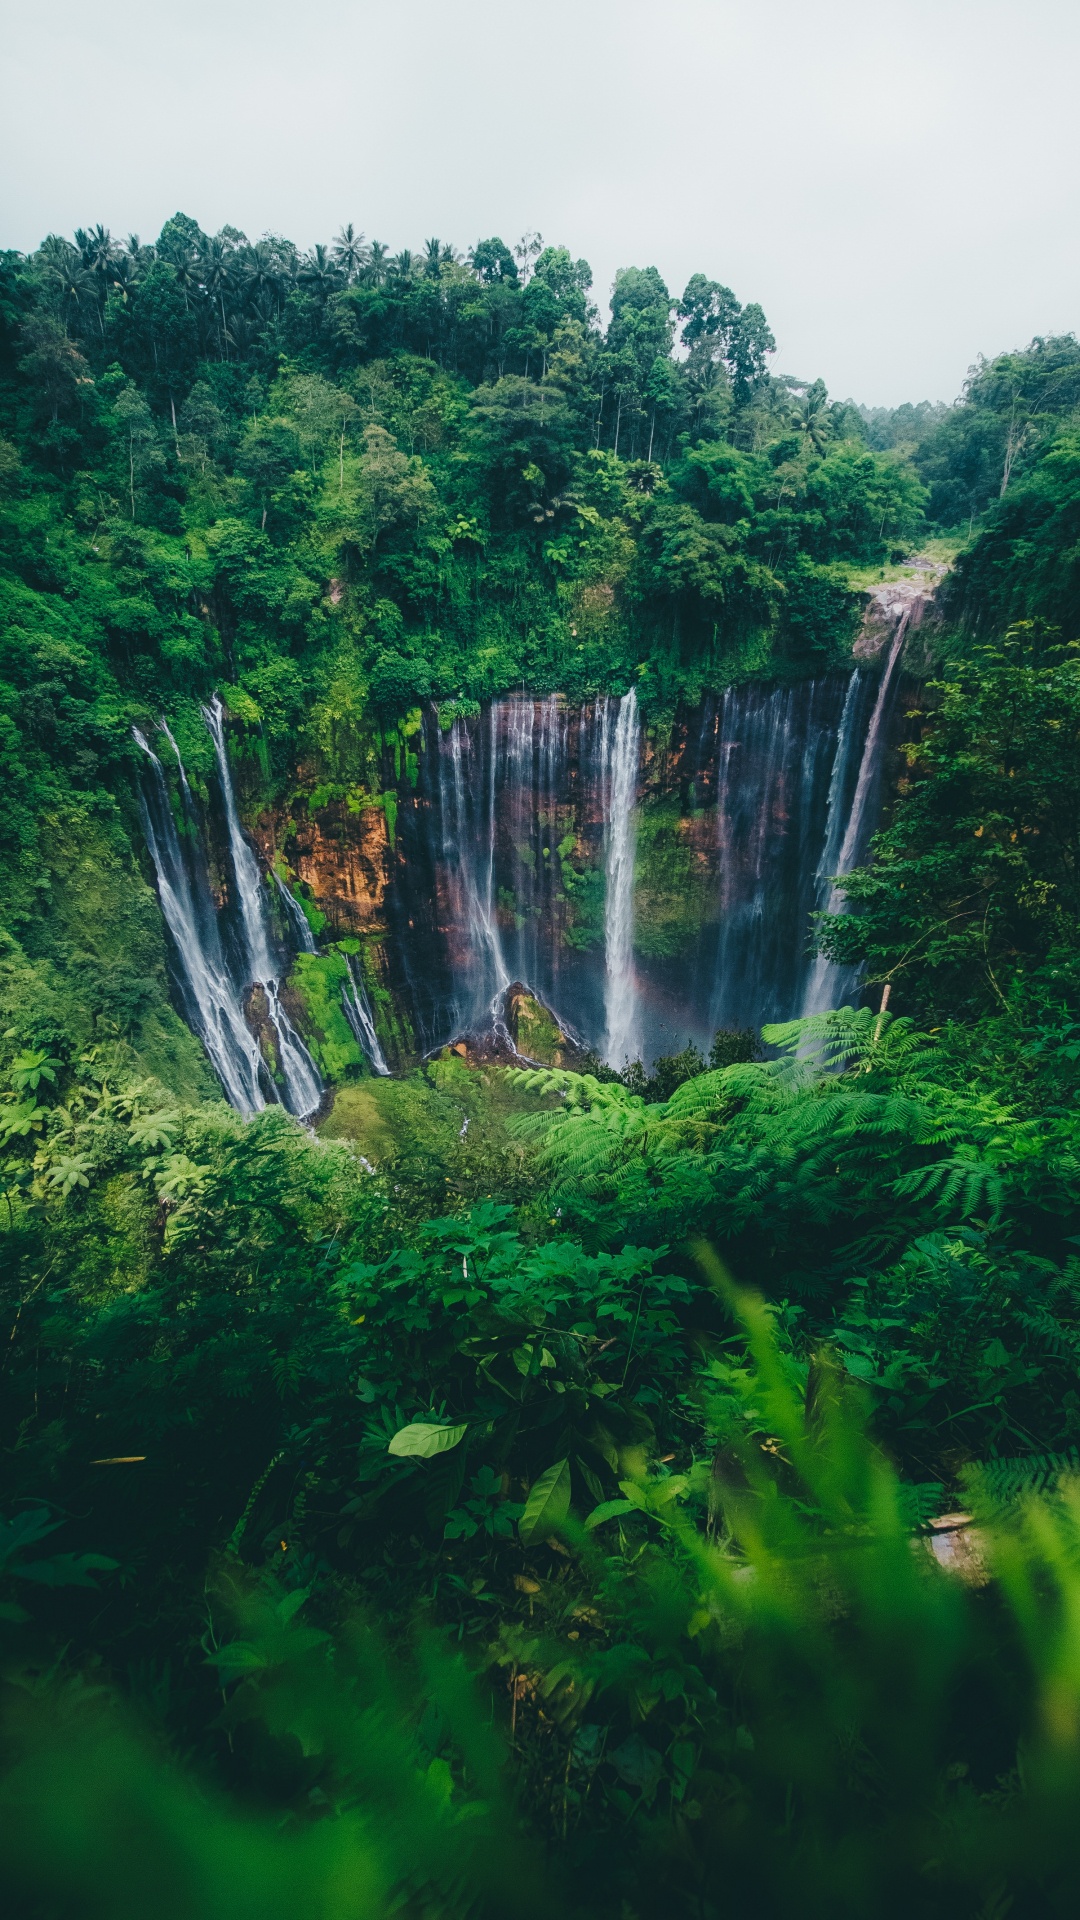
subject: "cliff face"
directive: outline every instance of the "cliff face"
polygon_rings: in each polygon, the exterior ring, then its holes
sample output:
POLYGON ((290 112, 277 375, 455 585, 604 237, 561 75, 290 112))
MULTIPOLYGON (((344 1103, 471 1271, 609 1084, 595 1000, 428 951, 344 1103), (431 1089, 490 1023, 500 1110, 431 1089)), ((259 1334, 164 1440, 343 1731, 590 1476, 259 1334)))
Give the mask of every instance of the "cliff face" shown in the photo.
MULTIPOLYGON (((604 1042, 608 1017, 608 840, 617 699, 571 704, 558 695, 521 695, 444 724, 433 707, 419 714, 408 751, 385 756, 381 803, 359 793, 263 816, 255 830, 263 856, 305 906, 324 954, 340 941, 362 967, 381 1045, 395 1064, 491 1025, 493 1000, 513 981, 596 1048, 604 1042)), ((717 1025, 745 1027, 798 1014, 806 995, 812 915, 825 905, 830 865, 846 842, 846 821, 858 798, 858 842, 846 864, 862 857, 894 776, 889 745, 898 686, 880 674, 891 638, 924 620, 941 570, 930 561, 871 587, 851 669, 797 682, 746 682, 639 734, 632 874, 633 974, 648 1055, 709 1042, 717 1025), (888 690, 888 713, 878 712, 882 685, 888 690)), ((311 1003, 308 1029, 331 1044, 326 1021, 311 1003)), ((520 1050, 543 1058, 540 1041, 520 1050)))
POLYGON ((386 814, 381 805, 352 810, 345 802, 335 802, 309 815, 264 815, 254 830, 262 853, 268 864, 275 853, 282 855, 293 873, 326 917, 328 934, 338 936, 384 935, 387 926, 386 901, 392 877, 393 859, 386 814))
POLYGON ((909 564, 910 570, 904 578, 882 583, 869 591, 862 624, 853 646, 853 655, 857 662, 874 661, 882 654, 894 636, 900 619, 907 613, 909 632, 920 627, 934 611, 934 595, 947 570, 944 565, 917 555, 909 564))

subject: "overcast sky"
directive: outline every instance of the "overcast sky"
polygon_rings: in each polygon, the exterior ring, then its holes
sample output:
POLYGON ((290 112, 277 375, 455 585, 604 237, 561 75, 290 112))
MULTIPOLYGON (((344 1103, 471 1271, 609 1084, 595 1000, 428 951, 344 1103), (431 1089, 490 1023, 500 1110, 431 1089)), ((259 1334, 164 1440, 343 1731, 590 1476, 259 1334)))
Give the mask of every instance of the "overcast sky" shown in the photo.
POLYGON ((880 404, 955 397, 973 358, 1080 325, 1080 3, 1069 0, 545 0, 173 0, 3 0, 0 244, 29 250, 46 234, 96 222, 150 239, 177 208, 209 229, 280 230, 307 246, 349 221, 397 250, 436 235, 461 247, 493 233, 512 243, 528 228, 590 260, 601 304, 618 266, 656 264, 675 293, 699 270, 763 304, 778 341, 777 370, 824 378, 833 394, 880 404))

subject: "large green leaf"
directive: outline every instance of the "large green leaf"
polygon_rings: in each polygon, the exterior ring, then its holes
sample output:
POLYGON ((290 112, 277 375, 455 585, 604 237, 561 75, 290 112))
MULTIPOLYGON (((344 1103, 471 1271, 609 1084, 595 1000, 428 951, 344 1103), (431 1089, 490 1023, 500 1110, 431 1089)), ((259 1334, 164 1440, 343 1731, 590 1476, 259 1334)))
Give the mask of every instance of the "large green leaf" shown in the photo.
POLYGON ((450 1450, 458 1445, 467 1430, 467 1423, 454 1425, 414 1422, 398 1430, 388 1443, 388 1452, 392 1455, 408 1458, 430 1458, 450 1450))
POLYGON ((609 1500, 601 1503, 589 1513, 585 1520, 585 1528, 590 1531, 613 1518, 622 1516, 635 1510, 635 1504, 625 1498, 609 1500))
POLYGON ((569 1460, 565 1458, 554 1464, 538 1477, 531 1487, 519 1525, 519 1536, 523 1543, 528 1544, 537 1539, 542 1539, 555 1530, 564 1522, 569 1511, 571 1484, 569 1460))

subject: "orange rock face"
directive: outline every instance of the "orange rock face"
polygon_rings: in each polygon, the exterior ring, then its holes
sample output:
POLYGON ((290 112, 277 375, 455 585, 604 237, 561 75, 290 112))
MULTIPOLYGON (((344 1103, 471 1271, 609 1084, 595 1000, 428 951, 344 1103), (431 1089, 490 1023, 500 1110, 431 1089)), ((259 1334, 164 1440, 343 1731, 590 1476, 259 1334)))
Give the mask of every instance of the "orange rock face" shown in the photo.
POLYGON ((294 873, 306 884, 337 935, 382 933, 386 927, 385 902, 393 866, 385 811, 380 807, 370 807, 352 813, 344 803, 335 803, 305 818, 264 818, 257 831, 265 858, 280 848, 294 873))

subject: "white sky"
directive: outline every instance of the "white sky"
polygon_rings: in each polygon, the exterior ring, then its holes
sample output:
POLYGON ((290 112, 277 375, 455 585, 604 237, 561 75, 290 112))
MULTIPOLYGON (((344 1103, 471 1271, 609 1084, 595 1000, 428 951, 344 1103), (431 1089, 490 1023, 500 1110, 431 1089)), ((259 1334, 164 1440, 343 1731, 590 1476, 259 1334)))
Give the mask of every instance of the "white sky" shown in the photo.
POLYGON ((528 228, 589 258, 602 304, 618 266, 656 264, 675 293, 699 270, 762 302, 778 341, 777 370, 824 377, 832 393, 876 404, 954 397, 974 356, 1080 326, 1080 111, 1080 3, 1068 0, 618 0, 169 0, 1 0, 0 245, 31 249, 45 233, 97 222, 150 239, 178 207, 212 231, 228 221, 253 237, 272 228, 307 246, 349 221, 397 250, 434 234, 461 247, 496 232, 511 244, 528 228))

